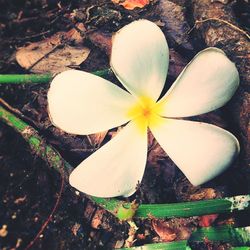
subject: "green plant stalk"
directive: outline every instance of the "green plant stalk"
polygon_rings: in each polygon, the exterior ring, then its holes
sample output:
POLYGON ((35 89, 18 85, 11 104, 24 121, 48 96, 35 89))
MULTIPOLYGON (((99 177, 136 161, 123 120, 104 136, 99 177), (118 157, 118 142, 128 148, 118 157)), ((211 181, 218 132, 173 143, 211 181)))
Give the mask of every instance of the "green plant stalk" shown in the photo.
POLYGON ((1 74, 0 77, 0 84, 24 84, 41 83, 46 83, 50 81, 53 77, 53 75, 49 73, 45 73, 47 74, 4 74, 6 75, 1 74))
POLYGON ((131 249, 140 250, 138 249, 145 250, 157 249, 176 250, 185 250, 192 249, 187 244, 195 242, 200 242, 204 241, 204 239, 215 242, 221 241, 224 242, 228 242, 232 245, 237 246, 243 246, 241 247, 232 247, 231 249, 238 250, 245 250, 250 248, 245 246, 250 246, 250 227, 235 228, 228 226, 223 226, 221 227, 215 227, 201 228, 193 232, 189 240, 185 240, 173 242, 163 243, 147 244, 143 246, 138 247, 126 248, 122 248, 122 250, 127 250, 131 249))
POLYGON ((231 212, 237 210, 250 209, 249 202, 250 204, 250 195, 235 196, 235 197, 215 199, 205 200, 190 202, 186 202, 171 204, 144 204, 140 205, 140 206, 136 212, 136 217, 140 217, 143 218, 149 215, 159 218, 170 217, 186 217, 204 215, 209 214, 231 212))
MULTIPOLYGON (((52 146, 48 145, 45 141, 33 127, 29 125, 13 114, 8 111, 0 105, 0 118, 3 122, 11 127, 22 136, 29 145, 33 153, 37 154, 40 157, 52 167, 62 175, 62 169, 65 179, 68 180, 69 175, 73 169, 73 168, 68 162, 63 159, 60 155, 52 146)), ((108 211, 112 212, 116 208, 120 206, 121 202, 115 199, 104 199, 104 202, 100 201, 98 204, 104 207, 106 206, 108 211)))
POLYGON ((204 227, 197 230, 193 232, 189 240, 189 242, 201 241, 206 238, 207 240, 212 241, 216 241, 231 242, 229 243, 235 246, 250 246, 250 226, 246 227, 239 228, 235 228, 230 226, 221 226, 219 227, 204 227))
MULTIPOLYGON (((134 216, 140 218, 146 218, 152 216, 156 218, 177 217, 186 217, 204 215, 218 213, 222 213, 235 211, 239 210, 250 209, 249 202, 250 204, 250 195, 241 195, 239 196, 217 199, 206 200, 190 202, 175 203, 167 204, 141 204, 137 209, 134 216)), ((92 197, 95 202, 105 205, 104 208, 110 209, 114 211, 115 207, 117 210, 116 204, 109 203, 108 199, 92 197)), ((120 206, 129 210, 133 209, 130 203, 122 203, 120 206)))
POLYGON ((70 165, 70 164, 63 160, 62 159, 58 152, 54 150, 51 146, 47 145, 45 141, 39 136, 37 131, 26 123, 11 113, 6 110, 1 106, 0 107, 0 117, 2 121, 16 130, 16 132, 20 133, 23 138, 24 138, 31 148, 32 152, 33 152, 49 163, 49 165, 53 167, 56 170, 60 172, 63 166, 64 168, 65 177, 68 178, 69 174, 73 169, 70 165))
POLYGON ((127 248, 122 248, 119 250, 164 250, 162 249, 171 250, 191 250, 191 248, 187 245, 187 241, 185 240, 181 241, 171 242, 166 243, 162 243, 146 244, 142 246, 127 248))
MULTIPOLYGON (((34 84, 47 83, 51 81, 55 75, 54 75, 50 73, 46 73, 44 74, 0 74, 0 84, 34 84)), ((109 67, 108 69, 100 70, 92 72, 92 74, 94 74, 101 77, 104 77, 109 75, 112 74, 112 71, 109 67)))
MULTIPOLYGON (((219 213, 231 212, 237 210, 249 209, 250 195, 242 195, 233 197, 220 199, 198 201, 192 202, 175 203, 169 204, 144 204, 137 206, 133 203, 129 203, 117 200, 118 199, 108 199, 93 197, 89 197, 95 202, 122 220, 130 220, 133 216, 141 218, 146 218, 153 215, 155 218, 178 217, 185 217, 219 213)), ((30 146, 33 152, 37 154, 56 170, 62 173, 62 167, 64 172, 66 181, 73 168, 70 164, 63 159, 60 155, 52 146, 48 145, 45 141, 34 128, 2 107, 0 105, 0 119, 20 133, 30 146)))

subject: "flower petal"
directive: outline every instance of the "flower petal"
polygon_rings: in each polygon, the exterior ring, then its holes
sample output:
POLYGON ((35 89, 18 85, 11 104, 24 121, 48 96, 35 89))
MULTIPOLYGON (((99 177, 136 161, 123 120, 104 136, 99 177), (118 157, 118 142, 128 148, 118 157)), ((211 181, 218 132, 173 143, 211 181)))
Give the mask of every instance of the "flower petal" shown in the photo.
POLYGON ((110 82, 102 78, 86 72, 74 70, 69 70, 57 75, 52 82, 48 94, 48 100, 49 114, 54 125, 69 133, 84 135, 103 131, 123 124, 129 121, 128 112, 129 107, 133 106, 136 100, 133 96, 110 82))
POLYGON ((161 115, 167 117, 185 117, 197 115, 211 111, 221 107, 228 101, 229 101, 239 85, 239 75, 234 63, 230 61, 222 50, 215 48, 209 48, 198 53, 195 57, 184 69, 173 85, 160 102, 163 108, 161 115))
POLYGON ((126 125, 118 135, 85 160, 71 173, 69 181, 72 186, 81 191, 90 195, 104 198, 109 197, 124 196, 126 197, 131 195, 137 190, 137 185, 141 182, 146 164, 147 152, 147 130, 146 126, 143 134, 139 133, 137 124, 132 121, 126 125))
POLYGON ((158 127, 154 127, 150 128, 153 134, 159 143, 169 156, 186 176, 193 185, 200 185, 212 179, 226 169, 233 161, 239 152, 239 144, 236 138, 232 134, 225 130, 213 125, 204 123, 181 120, 178 120, 161 118, 162 120, 158 127))
POLYGON ((165 83, 169 60, 169 52, 167 43, 164 35, 158 26, 152 22, 145 20, 138 20, 127 25, 116 33, 113 40, 111 58, 111 67, 117 77, 130 92, 138 97, 144 96, 149 97, 156 101, 160 95, 165 83))

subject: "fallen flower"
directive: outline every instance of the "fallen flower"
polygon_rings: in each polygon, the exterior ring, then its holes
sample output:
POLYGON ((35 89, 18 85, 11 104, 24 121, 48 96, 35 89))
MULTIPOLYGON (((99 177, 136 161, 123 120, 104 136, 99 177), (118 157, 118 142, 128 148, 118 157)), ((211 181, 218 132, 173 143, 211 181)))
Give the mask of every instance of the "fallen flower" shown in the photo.
POLYGON ((226 169, 233 161, 239 152, 239 144, 236 138, 229 132, 214 125, 198 122, 176 119, 180 117, 187 117, 202 114, 220 108, 232 97, 239 84, 239 75, 235 66, 227 57, 222 50, 215 48, 208 48, 198 53, 192 61, 187 65, 168 91, 162 98, 158 100, 165 83, 168 67, 169 50, 165 37, 156 24, 146 20, 140 20, 131 23, 117 32, 113 40, 111 59, 111 68, 128 92, 101 78, 86 72, 71 70, 61 73, 53 79, 48 95, 49 114, 53 123, 56 126, 69 133, 85 135, 107 130, 125 124, 124 128, 111 140, 85 160, 71 173, 69 181, 72 186, 83 192, 93 196, 102 197, 129 196, 134 193, 142 179, 147 159, 147 132, 149 128, 161 146, 186 176, 193 185, 199 185, 212 179, 226 169))

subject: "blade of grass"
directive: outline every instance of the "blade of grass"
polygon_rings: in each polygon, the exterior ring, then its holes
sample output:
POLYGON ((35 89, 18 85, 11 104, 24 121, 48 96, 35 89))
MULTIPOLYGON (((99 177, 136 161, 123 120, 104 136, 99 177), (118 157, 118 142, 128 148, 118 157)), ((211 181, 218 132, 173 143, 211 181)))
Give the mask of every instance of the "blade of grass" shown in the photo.
POLYGON ((201 228, 193 232, 189 240, 185 240, 173 242, 163 243, 146 244, 142 246, 135 247, 129 248, 123 248, 120 250, 128 250, 132 249, 137 250, 155 250, 159 249, 164 250, 162 249, 171 250, 185 250, 192 249, 188 245, 188 243, 203 242, 205 239, 210 241, 217 242, 227 242, 235 246, 241 246, 239 247, 233 247, 229 249, 236 250, 244 250, 249 249, 250 241, 250 227, 235 228, 228 226, 223 226, 221 227, 217 227, 201 228))
POLYGON ((235 228, 230 226, 222 226, 220 227, 213 227, 201 228, 195 231, 191 236, 189 240, 190 242, 201 241, 206 238, 207 240, 212 241, 217 241, 230 242, 230 244, 237 246, 250 246, 250 226, 246 227, 239 228, 235 228))
MULTIPOLYGON (((44 74, 0 74, 0 84, 34 84, 47 83, 51 81, 53 79, 54 75, 50 73, 46 73, 44 74)), ((104 77, 109 75, 112 74, 112 70, 109 68, 107 69, 105 69, 92 72, 92 74, 94 74, 101 77, 104 77)))
POLYGON ((45 73, 47 74, 4 74, 6 75, 1 74, 0 77, 0 84, 25 84, 42 83, 46 83, 50 81, 53 77, 53 75, 49 73, 45 73))
POLYGON ((191 248, 187 246, 187 241, 185 240, 181 241, 180 241, 165 243, 160 243, 150 244, 146 244, 142 246, 133 247, 129 248, 122 248, 119 250, 134 250, 132 249, 139 250, 164 250, 162 249, 171 250, 191 250, 191 248))
POLYGON ((249 246, 244 246, 242 247, 233 247, 229 249, 231 250, 249 250, 250 248, 249 246))
MULTIPOLYGON (((92 197, 90 198, 105 209, 113 214, 120 219, 125 220, 131 219, 133 216, 142 218, 146 218, 151 215, 157 218, 176 217, 185 217, 209 214, 231 212, 237 210, 249 209, 250 195, 242 195, 228 198, 190 202, 166 204, 142 204, 138 207, 133 203, 129 203, 117 200, 118 199, 107 199, 92 197)), ((45 141, 34 128, 2 107, 0 105, 0 119, 5 123, 15 129, 29 144, 33 152, 35 153, 47 162, 56 170, 60 172, 61 168, 64 167, 65 179, 66 181, 73 168, 70 164, 63 159, 60 155, 52 146, 48 145, 45 141)))
POLYGON ((231 211, 237 210, 250 209, 249 202, 250 204, 250 195, 242 195, 229 198, 214 199, 208 200, 204 200, 192 202, 187 202, 172 204, 141 204, 136 213, 136 217, 140 217, 143 218, 149 215, 159 218, 168 217, 186 217, 218 213, 233 212, 231 211))

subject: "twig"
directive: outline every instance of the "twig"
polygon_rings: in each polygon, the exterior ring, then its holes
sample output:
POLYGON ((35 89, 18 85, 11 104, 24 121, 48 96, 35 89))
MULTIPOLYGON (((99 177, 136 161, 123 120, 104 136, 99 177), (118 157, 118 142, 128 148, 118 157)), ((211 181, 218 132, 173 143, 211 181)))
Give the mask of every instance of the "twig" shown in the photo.
POLYGON ((26 116, 19 110, 13 107, 4 100, 1 97, 0 100, 0 105, 1 105, 6 108, 13 113, 24 120, 25 121, 26 121, 32 124, 37 128, 39 127, 38 124, 36 124, 33 120, 26 116))
POLYGON ((209 18, 201 20, 196 20, 194 26, 188 31, 188 35, 195 27, 197 27, 198 24, 200 24, 210 21, 216 21, 222 23, 223 23, 229 26, 233 29, 238 31, 244 35, 250 40, 250 36, 247 32, 233 24, 225 20, 218 18, 209 18))
POLYGON ((28 40, 39 37, 46 35, 52 32, 51 31, 50 29, 46 31, 45 31, 35 34, 29 36, 21 37, 17 37, 16 40, 23 41, 28 40))
POLYGON ((24 117, 24 116, 18 109, 14 108, 1 98, 0 99, 0 104, 1 104, 7 108, 7 109, 21 117, 26 119, 26 117, 24 117))
MULTIPOLYGON (((239 210, 249 209, 250 195, 241 195, 239 196, 210 200, 197 201, 193 202, 187 202, 167 204, 142 204, 137 208, 133 202, 131 203, 120 201, 116 199, 108 199, 93 197, 89 198, 105 209, 113 214, 120 219, 124 220, 131 219, 132 216, 142 218, 147 218, 151 215, 157 218, 176 217, 185 217, 219 213, 226 213, 239 210)), ((0 119, 20 133, 30 146, 33 152, 40 156, 44 160, 49 162, 54 169, 60 172, 61 168, 63 164, 65 181, 67 181, 69 174, 73 168, 68 162, 66 162, 54 148, 46 143, 39 135, 35 129, 0 106, 0 119)))

